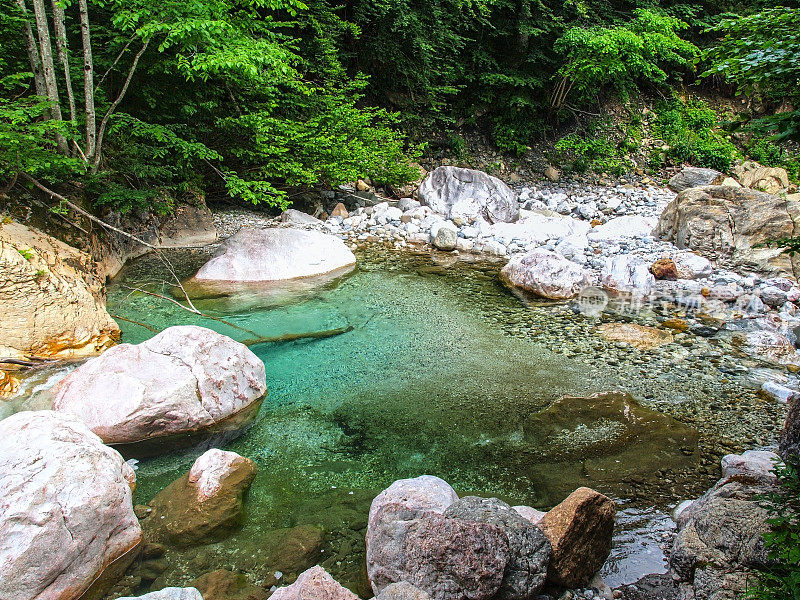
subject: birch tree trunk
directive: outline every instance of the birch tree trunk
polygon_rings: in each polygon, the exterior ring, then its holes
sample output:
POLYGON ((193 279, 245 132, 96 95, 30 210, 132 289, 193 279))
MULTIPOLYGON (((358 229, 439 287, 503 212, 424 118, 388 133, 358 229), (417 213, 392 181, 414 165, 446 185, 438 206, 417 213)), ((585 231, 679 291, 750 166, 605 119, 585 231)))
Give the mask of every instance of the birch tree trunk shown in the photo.
POLYGON ((56 46, 58 59, 62 66, 64 71, 65 86, 70 112, 70 120, 76 122, 76 105, 72 87, 65 23, 64 9, 59 6, 58 0, 51 0, 54 31, 56 38, 56 46))
MULTIPOLYGON (((61 110, 53 60, 49 28, 43 0, 33 0, 33 5, 39 43, 40 54, 42 61, 42 66, 47 95, 51 103, 51 119, 58 121, 62 120, 61 110)), ((62 134, 56 132, 56 139, 58 150, 63 154, 68 154, 68 148, 66 140, 62 134)))
POLYGON ((36 95, 46 97, 46 88, 43 75, 41 62, 37 45, 28 16, 25 0, 15 0, 21 12, 26 19, 24 27, 24 34, 26 42, 26 48, 32 71, 34 75, 34 80, 36 95))
POLYGON ((97 129, 96 124, 96 112, 94 100, 94 67, 92 54, 91 37, 88 15, 87 0, 79 0, 80 25, 82 38, 84 65, 84 86, 86 127, 84 155, 89 162, 93 161, 96 153, 97 129))

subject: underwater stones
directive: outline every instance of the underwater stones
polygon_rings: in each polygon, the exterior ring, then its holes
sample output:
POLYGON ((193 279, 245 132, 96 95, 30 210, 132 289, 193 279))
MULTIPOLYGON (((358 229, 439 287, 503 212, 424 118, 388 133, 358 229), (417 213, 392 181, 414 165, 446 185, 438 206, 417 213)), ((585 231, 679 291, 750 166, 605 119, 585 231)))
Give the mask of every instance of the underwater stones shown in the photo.
POLYGON ((671 343, 674 339, 670 332, 655 328, 631 323, 624 323, 614 322, 612 323, 603 323, 598 329, 602 337, 608 341, 621 342, 635 347, 640 350, 650 350, 671 343))
POLYGON ((531 464, 529 476, 538 480, 538 473, 560 472, 556 488, 549 490, 544 486, 536 493, 549 494, 555 500, 562 498, 587 481, 616 482, 633 477, 651 477, 657 470, 681 468, 696 463, 698 433, 669 416, 643 406, 628 394, 607 391, 586 397, 565 396, 552 403, 547 409, 531 415, 523 422, 523 432, 526 451, 536 458, 531 464))
POLYGON ((355 265, 356 258, 340 238, 317 231, 288 228, 269 228, 265 229, 243 229, 225 241, 217 252, 195 275, 194 280, 198 282, 271 282, 318 276, 334 273, 343 273, 355 265))
POLYGON ((2 570, 0 581, 0 598, 7 600, 28 600, 35 598, 54 600, 73 600, 85 594, 99 594, 131 564, 142 536, 132 505, 132 491, 135 484, 135 472, 115 450, 108 447, 76 417, 48 411, 18 413, 0 421, 0 563, 2 570))
POLYGON ((630 255, 617 255, 607 259, 601 274, 601 281, 603 286, 613 291, 635 294, 645 296, 649 294, 655 282, 655 278, 650 271, 649 265, 645 261, 638 257, 630 255))
POLYGON ((610 553, 616 510, 614 502, 606 496, 589 488, 582 487, 576 490, 561 503, 549 511, 537 525, 548 539, 552 547, 552 556, 548 572, 548 580, 553 583, 572 588, 588 584, 592 577, 602 566, 610 553))
POLYGON ((120 328, 106 311, 102 277, 89 255, 37 230, 15 222, 0 224, 0 316, 0 356, 11 358, 39 357, 44 358, 74 358, 98 354, 119 340, 120 328))
POLYGON ((127 444, 137 454, 153 454, 165 451, 169 442, 187 443, 192 439, 190 434, 238 431, 254 417, 266 392, 264 363, 244 345, 211 330, 195 326, 175 326, 138 345, 122 344, 83 364, 61 381, 54 389, 53 410, 77 416, 108 444, 127 444))
POLYGON ((522 600, 533 597, 543 588, 546 578, 551 555, 550 543, 540 529, 516 512, 512 507, 498 499, 467 496, 450 505, 445 512, 446 517, 491 524, 499 528, 507 535, 509 550, 509 559, 497 597, 501 600, 522 600))
POLYGON ((256 474, 256 463, 235 453, 211 449, 197 459, 189 472, 174 481, 155 496, 149 505, 151 510, 147 518, 143 519, 143 526, 150 541, 170 541, 173 545, 184 546, 211 541, 223 536, 242 523, 243 495, 249 488, 256 474))
POLYGON ((205 599, 197 589, 192 587, 183 588, 173 587, 166 588, 137 597, 125 597, 117 599, 119 600, 213 600, 211 599, 205 599))
POLYGON ((554 252, 538 248, 523 255, 512 258, 501 271, 500 277, 503 282, 510 286, 520 288, 546 298, 555 299, 566 299, 574 297, 584 288, 590 285, 589 273, 582 267, 554 252))
POLYGON ((190 582, 190 585, 198 590, 204 600, 267 600, 269 593, 264 589, 249 582, 246 576, 240 573, 236 573, 223 569, 220 569, 207 573, 190 582))
POLYGON ((519 206, 516 193, 499 179, 480 171, 450 166, 441 166, 432 171, 419 187, 418 196, 423 204, 429 206, 432 210, 449 218, 461 217, 467 220, 483 217, 492 222, 515 222, 519 217, 519 206))
POLYGON ((269 597, 273 600, 358 600, 357 596, 339 584, 320 566, 314 566, 298 576, 297 580, 289 586, 279 588, 269 597))
POLYGON ((389 584, 406 581, 423 590, 436 600, 487 600, 495 596, 500 589, 506 567, 510 558, 508 539, 501 529, 492 525, 449 518, 434 512, 419 513, 399 503, 391 503, 383 506, 370 522, 367 537, 367 571, 374 593, 379 594, 389 584))
POLYGON ((726 176, 720 172, 710 168, 684 167, 681 171, 671 177, 668 182, 668 187, 675 192, 680 192, 686 189, 702 186, 713 185, 720 185, 726 176))
POLYGON ((790 365, 796 365, 800 364, 800 355, 794 346, 788 338, 779 332, 764 329, 746 333, 743 340, 733 340, 737 342, 743 341, 742 349, 747 353, 757 357, 777 364, 790 365))

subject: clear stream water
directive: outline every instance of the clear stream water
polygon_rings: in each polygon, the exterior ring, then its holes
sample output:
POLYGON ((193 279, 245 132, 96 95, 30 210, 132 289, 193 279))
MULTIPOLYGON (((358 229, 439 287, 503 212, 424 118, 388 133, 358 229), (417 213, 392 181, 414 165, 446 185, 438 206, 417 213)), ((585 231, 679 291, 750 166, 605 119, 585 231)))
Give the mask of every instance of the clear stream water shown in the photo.
MULTIPOLYGON (((151 256, 131 263, 109 287, 109 313, 161 329, 177 324, 199 324, 239 339, 351 327, 351 331, 328 338, 250 345, 253 352, 265 362, 269 394, 253 427, 226 447, 256 461, 260 471, 247 499, 245 527, 222 544, 228 551, 198 558, 198 549, 170 556, 170 567, 156 584, 181 584, 217 567, 247 570, 235 556, 274 530, 306 523, 326 529, 322 564, 346 585, 363 590, 363 537, 369 503, 377 492, 396 479, 432 473, 449 481, 460 494, 495 495, 513 504, 526 504, 547 509, 584 484, 618 499, 621 510, 614 552, 603 573, 612 586, 664 567, 659 543, 673 526, 666 514, 672 505, 705 489, 717 475, 717 458, 726 450, 768 442, 780 416, 732 375, 691 361, 705 356, 677 344, 649 354, 603 342, 593 331, 597 323, 560 304, 525 304, 498 283, 498 263, 438 262, 436 257, 376 249, 360 251, 358 269, 337 282, 294 298, 264 301, 255 295, 197 301, 201 311, 245 329, 191 314, 162 299, 131 291, 132 286, 170 294, 161 265, 151 256), (643 404, 635 409, 641 428, 627 428, 620 401, 552 403, 564 394, 580 395, 609 390, 628 391, 643 404), (729 431, 755 409, 766 423, 738 436, 729 431)), ((190 467, 200 448, 139 462, 135 502, 142 505, 190 467)), ((208 257, 203 253, 175 253, 180 276, 190 276, 208 257)), ((137 343, 155 335, 144 327, 119 319, 125 342, 137 343)))

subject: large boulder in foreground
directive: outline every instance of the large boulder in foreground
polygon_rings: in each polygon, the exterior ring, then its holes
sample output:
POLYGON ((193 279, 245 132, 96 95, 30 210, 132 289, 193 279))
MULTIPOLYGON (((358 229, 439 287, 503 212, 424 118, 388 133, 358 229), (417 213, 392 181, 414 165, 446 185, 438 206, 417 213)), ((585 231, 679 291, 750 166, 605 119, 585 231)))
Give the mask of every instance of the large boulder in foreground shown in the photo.
POLYGON ((530 251, 523 255, 515 257, 509 261, 500 273, 501 280, 509 286, 519 288, 545 298, 554 299, 567 299, 575 297, 581 290, 590 285, 590 277, 587 271, 579 265, 554 252, 538 248, 530 251))
POLYGON ((211 449, 199 457, 188 472, 173 482, 155 496, 149 505, 151 510, 147 518, 142 520, 149 542, 167 541, 179 546, 185 546, 214 541, 224 536, 242 523, 243 513, 243 497, 255 477, 257 469, 254 462, 233 452, 211 449))
POLYGON ((710 168, 684 167, 681 171, 671 177, 668 182, 668 187, 675 192, 681 192, 687 189, 697 187, 712 185, 719 185, 725 180, 725 175, 720 172, 710 168))
POLYGON ((269 228, 265 229, 243 229, 225 241, 217 252, 197 273, 194 279, 199 282, 235 282, 264 283, 343 273, 356 265, 356 258, 340 238, 319 232, 290 228, 269 228))
POLYGON ((297 580, 289 586, 279 588, 269 597, 273 600, 358 600, 357 596, 337 582, 320 566, 314 566, 298 576, 297 580))
POLYGON ((610 554, 616 510, 614 502, 606 496, 589 488, 583 487, 575 491, 561 503, 549 511, 537 525, 544 533, 552 546, 552 556, 548 573, 548 580, 555 584, 571 588, 585 586, 603 565, 610 554))
POLYGON ((450 166, 443 166, 437 168, 423 181, 418 190, 419 199, 434 211, 451 219, 459 217, 468 221, 477 218, 482 218, 490 223, 499 222, 514 222, 519 218, 520 212, 516 193, 500 180, 481 171, 450 166))
POLYGON ((446 517, 491 524, 499 528, 506 534, 509 545, 510 557, 503 578, 500 590, 497 596, 498 600, 525 600, 536 596, 545 584, 549 564, 552 553, 550 543, 541 530, 530 521, 524 518, 509 505, 499 499, 468 496, 453 503, 445 512, 446 517))
POLYGON ((83 364, 61 381, 54 389, 53 409, 79 417, 108 444, 129 444, 131 453, 143 455, 163 452, 166 445, 192 442, 192 435, 239 431, 254 418, 266 393, 265 368, 263 362, 244 345, 209 329, 195 326, 175 326, 138 345, 122 344, 83 364))
POLYGON ((19 413, 0 421, 0 566, 0 598, 7 600, 66 600, 101 595, 104 589, 130 565, 141 539, 141 529, 133 511, 132 492, 135 482, 134 471, 115 450, 108 447, 80 421, 74 417, 49 411, 19 413))
POLYGON ((740 598, 744 594, 748 579, 753 577, 749 570, 766 566, 768 561, 763 535, 771 529, 766 520, 771 516, 763 506, 761 497, 777 490, 774 486, 739 476, 721 479, 716 486, 681 512, 677 520, 677 534, 670 557, 670 567, 685 588, 692 588, 693 598, 700 600, 732 600, 740 598))
POLYGON ((665 209, 660 218, 656 231, 658 237, 672 242, 680 248, 688 248, 724 267, 748 269, 770 274, 796 274, 800 271, 795 259, 783 253, 781 248, 755 246, 769 241, 793 236, 800 221, 800 203, 785 198, 749 189, 724 186, 709 186, 689 189, 680 193, 665 209))
POLYGON ((98 354, 119 340, 119 328, 106 311, 103 284, 103 280, 89 255, 37 230, 13 222, 0 225, 0 314, 0 356, 15 358, 30 356, 49 358, 71 358, 98 354))
POLYGON ((448 484, 436 476, 424 476, 396 481, 374 499, 369 514, 366 544, 368 578, 375 594, 380 595, 389 585, 405 581, 422 590, 437 600, 489 600, 499 591, 510 556, 508 538, 500 528, 490 524, 446 517, 443 513, 459 498, 448 484))

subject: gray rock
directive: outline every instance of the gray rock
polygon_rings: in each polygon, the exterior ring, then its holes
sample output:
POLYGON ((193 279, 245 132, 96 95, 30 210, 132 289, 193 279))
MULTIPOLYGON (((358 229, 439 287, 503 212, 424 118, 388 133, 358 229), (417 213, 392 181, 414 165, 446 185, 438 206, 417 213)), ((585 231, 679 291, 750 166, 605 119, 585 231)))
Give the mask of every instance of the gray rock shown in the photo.
POLYGON ((475 218, 481 216, 492 222, 500 221, 513 222, 519 218, 519 206, 516 194, 502 181, 483 172, 474 170, 448 166, 436 168, 420 185, 418 192, 421 201, 436 212, 451 218, 459 216, 475 218))
POLYGON ((799 257, 790 257, 780 248, 758 245, 769 241, 793 236, 800 221, 800 203, 785 198, 748 189, 723 186, 710 186, 688 189, 680 193, 665 209, 661 216, 655 232, 658 237, 672 242, 680 248, 688 248, 726 268, 746 269, 769 274, 796 274, 800 271, 795 264, 799 257))
POLYGON ((677 518, 678 530, 669 564, 681 581, 696 585, 697 568, 704 567, 728 572, 767 565, 767 556, 763 536, 769 529, 767 522, 769 514, 760 504, 759 495, 774 491, 774 487, 767 485, 751 485, 743 481, 723 479, 714 487, 684 510, 677 518))
POLYGON ((711 185, 720 185, 725 178, 725 175, 713 169, 692 167, 685 167, 678 173, 669 179, 668 187, 676 192, 680 192, 690 188, 711 185))
POLYGON ((295 209, 288 209, 281 214, 281 221, 287 223, 305 225, 320 225, 324 222, 311 215, 295 209))
POLYGON ((491 524, 501 529, 507 535, 510 553, 510 558, 506 568, 498 598, 508 600, 523 600, 534 596, 544 587, 551 553, 550 543, 540 529, 517 513, 511 506, 496 498, 481 498, 473 496, 467 496, 450 505, 445 512, 445 516, 465 520, 491 524))
POLYGON ((500 588, 510 555, 508 538, 500 528, 487 524, 447 518, 441 514, 410 509, 399 503, 385 504, 370 521, 367 536, 367 572, 374 592, 378 595, 390 584, 405 581, 423 590, 436 600, 487 600, 495 596, 500 588))
POLYGON ((458 238, 458 232, 455 226, 445 222, 437 226, 432 227, 431 232, 431 236, 432 244, 437 248, 441 250, 448 251, 455 249, 458 238))
POLYGON ((555 299, 566 299, 574 297, 590 284, 589 273, 581 266, 552 251, 536 248, 523 255, 511 259, 501 271, 500 276, 502 281, 510 286, 520 288, 546 298, 555 299))
POLYGON ((723 477, 743 477, 767 484, 775 484, 777 480, 774 470, 775 465, 779 458, 775 452, 750 450, 740 454, 730 454, 723 457, 721 462, 723 477))
POLYGON ((779 455, 786 461, 800 459, 800 401, 796 400, 791 405, 780 437, 779 446, 779 455))

